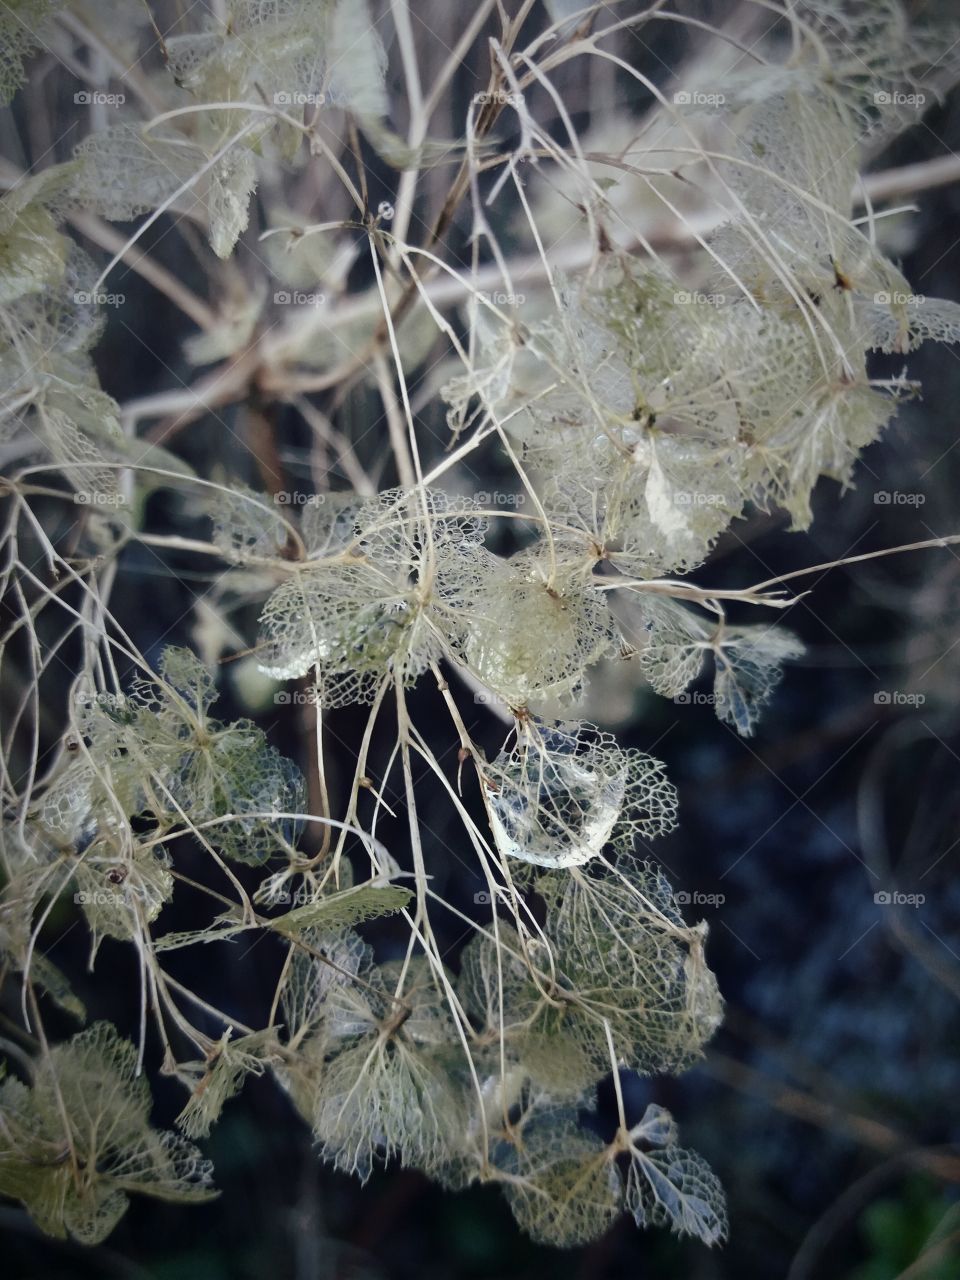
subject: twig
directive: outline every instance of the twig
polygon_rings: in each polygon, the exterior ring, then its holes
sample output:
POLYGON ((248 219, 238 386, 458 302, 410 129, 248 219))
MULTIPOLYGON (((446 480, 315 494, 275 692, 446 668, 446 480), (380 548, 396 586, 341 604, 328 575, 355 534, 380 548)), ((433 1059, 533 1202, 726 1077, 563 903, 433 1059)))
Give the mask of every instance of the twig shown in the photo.
POLYGON ((773 1080, 762 1072, 727 1055, 710 1051, 702 1068, 711 1075, 738 1091, 763 1098, 776 1108, 786 1114, 834 1133, 841 1130, 866 1147, 888 1154, 895 1153, 907 1163, 947 1182, 960 1184, 960 1156, 935 1153, 923 1148, 912 1149, 907 1136, 880 1121, 820 1100, 812 1095, 773 1080))

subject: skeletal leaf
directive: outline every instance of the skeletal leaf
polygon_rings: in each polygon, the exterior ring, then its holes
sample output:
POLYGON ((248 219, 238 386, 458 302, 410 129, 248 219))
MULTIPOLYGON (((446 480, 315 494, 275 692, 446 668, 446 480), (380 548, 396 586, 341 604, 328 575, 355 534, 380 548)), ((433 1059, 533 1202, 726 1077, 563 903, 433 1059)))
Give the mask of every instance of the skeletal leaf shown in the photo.
POLYGON ((631 1160, 626 1189, 626 1205, 640 1226, 666 1225, 677 1233, 695 1236, 708 1245, 722 1243, 728 1232, 725 1198, 721 1184, 702 1157, 694 1152, 671 1145, 645 1152, 637 1146, 631 1147, 631 1160))
MULTIPOLYGON (((304 781, 294 764, 268 744, 264 732, 244 719, 224 725, 209 717, 207 708, 215 695, 212 683, 192 655, 168 648, 161 663, 161 674, 170 671, 170 682, 139 680, 130 695, 91 696, 82 714, 83 727, 103 759, 121 780, 129 779, 124 808, 128 816, 148 810, 164 827, 207 824, 204 838, 231 859, 261 864, 279 847, 289 846, 298 838, 304 803, 304 781)), ((100 832, 109 836, 118 825, 116 805, 112 813, 82 761, 66 774, 72 788, 51 791, 44 797, 44 821, 75 840, 81 832, 89 842, 100 832)))
POLYGON ((276 921, 275 926, 281 933, 297 936, 306 929, 334 930, 401 911, 412 901, 413 892, 401 886, 368 884, 355 886, 290 911, 276 921))
MULTIPOLYGON (((525 947, 514 929, 501 921, 497 941, 481 935, 470 941, 462 952, 458 991, 466 1009, 495 1044, 502 1035, 506 1054, 518 1081, 529 1080, 556 1099, 579 1097, 597 1078, 594 1060, 569 1025, 569 1019, 549 1009, 525 958, 546 972, 550 968, 550 955, 544 943, 527 940, 525 947)), ((561 974, 562 991, 570 988, 561 974)))
POLYGON ((132 124, 122 124, 91 134, 79 144, 74 153, 79 165, 74 182, 73 194, 78 203, 110 219, 127 220, 153 209, 172 196, 190 177, 201 169, 205 159, 203 149, 181 136, 159 136, 153 132, 144 132, 132 124))
POLYGON ((175 812, 182 810, 193 823, 212 822, 205 837, 231 859, 257 865, 265 861, 280 845, 294 843, 303 821, 294 815, 304 812, 304 780, 296 766, 267 743, 264 733, 249 722, 237 721, 215 732, 212 741, 185 751, 170 782, 175 812))
POLYGON ((714 705, 718 718, 734 727, 743 736, 752 736, 762 710, 782 677, 782 663, 803 653, 803 645, 792 635, 773 626, 729 629, 715 647, 714 705))
POLYGON ((6 104, 11 100, 24 79, 24 62, 42 45, 47 34, 47 20, 57 7, 55 0, 9 0, 0 10, 0 104, 6 104))
MULTIPOLYGON (((611 556, 628 571, 647 574, 693 567, 743 504, 742 453, 737 440, 737 402, 728 380, 729 371, 749 359, 719 305, 694 303, 663 271, 641 268, 623 256, 577 287, 565 285, 558 317, 532 325, 524 343, 524 377, 490 408, 508 420, 527 457, 549 475, 543 497, 548 512, 562 525, 583 530, 583 543, 597 557, 611 556)), ((490 376, 486 386, 494 393, 503 380, 490 376)), ((503 368, 503 356, 492 349, 495 369, 503 368)))
POLYGON ((626 629, 627 638, 638 645, 638 660, 644 676, 656 691, 666 697, 677 697, 700 675, 711 629, 693 611, 670 599, 651 595, 643 599, 639 609, 640 624, 635 630, 631 627, 626 629))
POLYGON ((248 1075, 262 1075, 272 1048, 272 1031, 269 1029, 232 1039, 229 1029, 204 1061, 182 1064, 177 1069, 178 1076, 191 1087, 191 1097, 177 1118, 177 1127, 191 1139, 208 1136, 212 1126, 219 1118, 224 1104, 238 1093, 248 1075))
POLYGON ((628 847, 636 833, 648 839, 671 829, 675 822, 676 796, 658 761, 640 752, 624 752, 608 737, 585 726, 573 725, 540 733, 526 732, 512 750, 503 752, 489 767, 487 779, 490 822, 498 847, 505 856, 548 867, 578 866, 598 856, 608 843, 628 847))
MULTIPOLYGON (((330 3, 326 0, 229 0, 226 25, 215 21, 196 34, 178 34, 168 39, 169 67, 176 81, 187 88, 216 87, 225 102, 257 101, 256 88, 258 84, 267 100, 282 108, 292 105, 295 95, 318 91, 326 59, 324 49, 329 40, 330 3)), ((238 128, 234 119, 225 126, 228 133, 238 128)))
MULTIPOLYGON (((306 945, 293 948, 289 976, 282 995, 283 1017, 289 1043, 297 1045, 310 1033, 316 1032, 323 1019, 336 1018, 329 999, 331 988, 348 982, 359 975, 364 978, 372 963, 372 950, 351 927, 325 929, 305 929, 299 940, 306 945)), ((361 1031, 366 1022, 362 1021, 355 1028, 361 1031)))
POLYGON ((56 965, 45 956, 34 952, 30 959, 30 976, 58 1007, 69 1014, 80 1022, 86 1021, 86 1010, 83 1003, 74 992, 67 978, 56 965))
POLYGON ((210 502, 210 514, 213 521, 212 540, 226 558, 239 563, 251 558, 269 558, 278 556, 286 542, 288 534, 282 519, 276 510, 266 507, 262 496, 247 488, 239 487, 229 492, 220 490, 210 502))
POLYGON ((324 705, 335 706, 371 700, 379 684, 391 673, 411 685, 444 650, 448 634, 457 630, 446 575, 454 585, 460 582, 462 561, 480 556, 483 525, 439 492, 405 496, 390 490, 355 507, 348 499, 319 507, 304 530, 311 547, 343 548, 341 554, 305 566, 276 589, 261 613, 258 654, 261 670, 281 680, 319 672, 319 694, 324 705))
POLYGON ((107 843, 98 843, 91 846, 77 863, 74 878, 77 887, 76 900, 82 907, 96 945, 103 935, 129 941, 141 937, 145 927, 155 920, 163 906, 173 896, 173 880, 167 856, 149 851, 140 851, 133 857, 125 857, 107 843))
POLYGON ((335 932, 350 925, 401 911, 408 905, 413 895, 411 891, 400 886, 365 884, 344 889, 326 896, 320 896, 281 915, 258 921, 236 921, 234 912, 221 916, 210 927, 200 930, 169 933, 157 939, 155 945, 157 950, 170 950, 198 944, 229 940, 252 929, 264 927, 294 939, 315 931, 335 932))
POLYGON ((888 293, 880 293, 877 301, 861 305, 858 314, 868 328, 870 346, 888 353, 906 353, 928 340, 953 344, 960 340, 960 304, 949 300, 906 295, 903 301, 891 299, 888 293))
POLYGON ((388 103, 385 85, 386 54, 377 26, 373 20, 367 0, 337 0, 332 19, 327 78, 328 91, 333 102, 342 102, 360 117, 378 120, 388 115, 388 103))
POLYGON ((565 1248, 587 1243, 603 1233, 620 1211, 622 1199, 617 1169, 601 1139, 578 1126, 574 1111, 545 1107, 528 1118, 515 1145, 504 1144, 505 1151, 499 1162, 511 1179, 504 1182, 504 1192, 519 1225, 533 1240, 565 1248))
POLYGON ((78 849, 86 849, 99 835, 108 840, 119 835, 124 829, 124 817, 133 812, 138 812, 144 803, 144 794, 133 767, 124 760, 119 759, 98 769, 83 760, 74 761, 57 774, 38 801, 32 815, 37 819, 41 832, 61 846, 71 845, 78 849))
POLYGON ((332 680, 342 676, 347 686, 346 700, 367 701, 372 680, 386 671, 386 663, 404 639, 404 630, 413 623, 407 592, 394 589, 374 568, 361 563, 305 570, 283 583, 269 599, 260 617, 259 665, 263 671, 277 679, 288 679, 307 675, 316 667, 324 671, 328 699, 341 696, 331 691, 332 680))
POLYGON ((465 1008, 487 1034, 503 1039, 507 1062, 555 1098, 578 1096, 609 1067, 608 1028, 618 1056, 646 1074, 680 1071, 697 1059, 720 1023, 722 1007, 715 980, 703 960, 705 926, 686 926, 679 915, 668 883, 655 867, 626 858, 612 868, 553 871, 537 879, 536 888, 548 906, 543 938, 522 940, 505 922, 499 922, 497 939, 478 937, 464 949, 459 992, 465 1008))
POLYGON ((570 694, 582 684, 587 668, 613 649, 613 621, 602 596, 590 584, 582 567, 552 563, 546 549, 539 544, 506 560, 491 556, 460 557, 458 562, 445 561, 443 579, 450 605, 462 620, 459 650, 466 664, 482 683, 517 708, 544 697, 570 694))
POLYGON ((239 237, 249 222, 249 200, 258 180, 253 154, 248 149, 234 148, 221 159, 209 175, 208 196, 208 210, 211 244, 218 257, 225 259, 230 256, 239 237))
POLYGON ((344 551, 361 536, 358 521, 365 504, 357 495, 347 492, 316 495, 316 500, 305 505, 301 519, 301 533, 311 557, 323 558, 344 551))
POLYGON ((42 1231, 61 1238, 69 1234, 85 1244, 96 1244, 108 1235, 127 1208, 128 1194, 135 1192, 173 1201, 200 1201, 212 1197, 211 1166, 192 1145, 173 1134, 154 1131, 149 1124, 150 1096, 144 1077, 137 1072, 137 1052, 110 1024, 99 1022, 53 1049, 39 1062, 32 1088, 8 1079, 0 1088, 5 1123, 0 1129, 0 1192, 21 1201, 42 1231))
POLYGON ((677 1141, 677 1126, 670 1113, 658 1104, 649 1104, 640 1122, 630 1130, 630 1139, 637 1145, 645 1144, 655 1147, 667 1147, 675 1145, 677 1141))
POLYGON ((865 354, 871 339, 851 322, 851 310, 834 293, 821 299, 818 309, 839 337, 825 340, 811 335, 809 323, 798 316, 779 317, 773 313, 752 319, 742 313, 740 304, 733 305, 746 333, 763 330, 763 367, 755 378, 737 377, 736 386, 749 436, 743 459, 747 491, 763 506, 772 501, 791 513, 794 528, 807 528, 812 518, 810 499, 819 476, 828 475, 848 485, 860 450, 877 438, 896 410, 896 399, 872 387, 867 379, 865 354))
POLYGON ((67 243, 57 230, 54 218, 41 205, 31 205, 8 214, 6 205, 8 199, 0 201, 0 304, 6 304, 27 293, 35 291, 58 280, 63 275, 67 243))
POLYGON ((85 504, 105 502, 116 510, 123 502, 119 489, 120 468, 108 464, 123 457, 127 452, 119 421, 119 407, 111 397, 92 387, 75 386, 70 389, 52 389, 41 398, 36 407, 37 431, 51 457, 85 504))
POLYGON ((408 1033, 401 1033, 386 1040, 378 1036, 361 1040, 326 1059, 321 1074, 321 1092, 314 1103, 313 1126, 322 1156, 337 1169, 368 1179, 378 1159, 397 1157, 404 1163, 431 1173, 443 1163, 459 1117, 459 1098, 441 1053, 421 1045, 408 1033))
MULTIPOLYGON (((368 1178, 377 1160, 398 1157, 402 1162, 431 1172, 441 1166, 458 1130, 459 1096, 447 1061, 453 1030, 449 1008, 438 992, 428 965, 422 958, 413 960, 399 996, 394 994, 401 971, 400 964, 374 966, 368 949, 354 953, 355 982, 341 972, 322 977, 320 990, 306 1000, 320 1024, 314 1041, 317 1060, 315 1076, 288 1081, 294 1097, 310 1120, 323 1157, 340 1170, 368 1178)), ((306 972, 319 979, 323 966, 313 966, 306 972)))
POLYGON ((165 684, 186 700, 189 706, 199 713, 204 713, 219 696, 211 670, 196 654, 186 648, 170 646, 164 650, 161 658, 160 669, 165 684))
POLYGON ((644 1072, 680 1071, 697 1059, 721 1022, 722 1006, 715 979, 704 961, 705 926, 684 926, 663 875, 650 865, 623 858, 616 867, 593 874, 586 867, 561 878, 554 872, 538 881, 538 890, 548 901, 548 930, 563 988, 570 995, 561 1010, 545 1014, 545 1028, 563 1028, 601 1072, 609 1061, 605 1024, 609 1025, 618 1056, 644 1072))
POLYGON ((739 251, 737 235, 723 234, 717 242, 724 259, 747 274, 747 282, 768 301, 786 298, 782 266, 785 262, 803 286, 823 293, 835 285, 837 270, 850 280, 861 280, 861 269, 879 268, 882 257, 850 223, 858 160, 856 127, 848 112, 828 98, 787 92, 743 113, 733 146, 746 163, 723 165, 723 175, 734 191, 734 227, 741 238, 739 251), (748 220, 759 220, 769 236, 769 245, 752 232, 748 220))
POLYGON ((947 83, 956 71, 957 55, 945 38, 951 30, 947 7, 938 15, 934 6, 915 13, 900 0, 877 0, 869 5, 837 4, 830 0, 805 0, 804 14, 811 22, 821 43, 816 50, 808 46, 807 63, 819 62, 819 87, 845 104, 860 123, 882 137, 915 122, 918 107, 917 90, 926 89, 925 99, 937 99, 937 77, 944 76, 947 83), (825 66, 820 50, 825 46, 830 56, 825 66))

